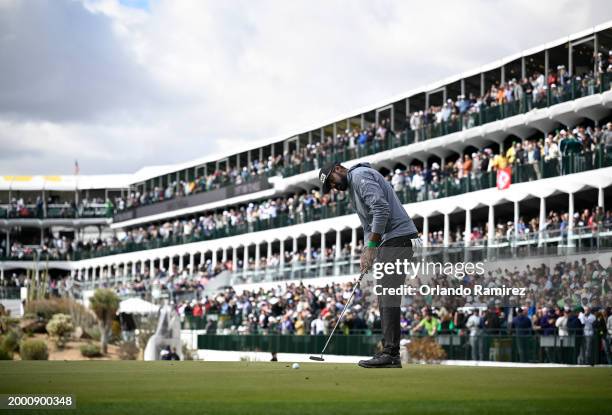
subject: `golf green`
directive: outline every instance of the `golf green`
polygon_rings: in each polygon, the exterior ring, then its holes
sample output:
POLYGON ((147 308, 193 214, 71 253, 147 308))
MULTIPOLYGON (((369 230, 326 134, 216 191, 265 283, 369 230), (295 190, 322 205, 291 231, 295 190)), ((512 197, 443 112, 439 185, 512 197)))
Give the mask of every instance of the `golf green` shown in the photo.
MULTIPOLYGON (((0 363, 0 394, 24 393, 35 394, 70 394, 76 396, 77 409, 50 412, 54 414, 144 414, 148 415, 177 414, 380 414, 412 413, 417 414, 561 414, 601 414, 612 408, 612 368, 500 368, 409 365, 401 369, 366 370, 351 364, 303 363, 298 370, 291 369, 291 363, 225 363, 217 362, 63 361, 47 362, 16 361, 0 363)), ((12 413, 51 413, 46 411, 20 410, 12 413)))

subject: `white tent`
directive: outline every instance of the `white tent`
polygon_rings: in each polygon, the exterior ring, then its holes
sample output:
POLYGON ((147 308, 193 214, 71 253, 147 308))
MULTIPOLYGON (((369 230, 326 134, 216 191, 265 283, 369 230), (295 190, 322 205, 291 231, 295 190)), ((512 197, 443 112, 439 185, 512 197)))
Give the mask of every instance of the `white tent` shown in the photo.
POLYGON ((156 305, 141 299, 142 298, 130 298, 120 302, 118 313, 139 314, 151 314, 159 312, 159 306, 156 305))

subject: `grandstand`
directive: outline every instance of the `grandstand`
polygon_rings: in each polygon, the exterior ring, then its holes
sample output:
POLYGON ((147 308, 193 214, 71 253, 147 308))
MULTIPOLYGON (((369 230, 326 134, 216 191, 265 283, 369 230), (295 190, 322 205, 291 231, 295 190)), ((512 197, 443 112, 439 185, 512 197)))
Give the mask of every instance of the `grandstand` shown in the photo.
MULTIPOLYGON (((317 178, 318 168, 333 160, 350 166, 367 161, 387 177, 421 232, 425 246, 434 251, 459 252, 491 259, 510 259, 594 252, 610 259, 612 243, 612 22, 607 23, 400 95, 372 107, 345 114, 285 137, 269 139, 258 145, 173 165, 147 167, 128 175, 88 176, 0 177, 0 278, 5 294, 45 275, 51 291, 80 298, 97 287, 111 287, 124 296, 142 295, 159 302, 167 298, 185 306, 193 300, 212 306, 208 295, 232 286, 225 304, 229 304, 236 292, 253 292, 283 284, 309 284, 315 287, 349 282, 358 272, 364 233, 343 192, 322 196, 317 178), (509 186, 499 178, 505 172, 511 176, 509 186)), ((249 323, 237 322, 235 331, 248 331, 249 323)), ((599 306, 610 306, 603 297, 599 306)))

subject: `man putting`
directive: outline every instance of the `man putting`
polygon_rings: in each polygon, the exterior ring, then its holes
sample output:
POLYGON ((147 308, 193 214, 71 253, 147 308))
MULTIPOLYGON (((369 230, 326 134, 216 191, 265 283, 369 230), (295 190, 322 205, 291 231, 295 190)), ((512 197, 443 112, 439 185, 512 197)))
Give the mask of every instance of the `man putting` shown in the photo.
MULTIPOLYGON (((339 191, 347 191, 363 228, 365 247, 360 259, 360 268, 362 273, 371 269, 375 261, 384 263, 391 262, 395 263, 396 259, 412 259, 414 247, 422 245, 415 224, 406 212, 392 187, 377 170, 371 167, 369 163, 360 163, 348 169, 336 162, 323 167, 319 173, 323 193, 327 193, 332 189, 339 191)), ((374 355, 372 359, 359 361, 359 366, 366 368, 401 368, 399 351, 400 335, 401 295, 378 295, 383 338, 383 351, 374 355)), ((377 283, 386 288, 397 288, 403 285, 405 276, 393 273, 386 273, 377 283)))

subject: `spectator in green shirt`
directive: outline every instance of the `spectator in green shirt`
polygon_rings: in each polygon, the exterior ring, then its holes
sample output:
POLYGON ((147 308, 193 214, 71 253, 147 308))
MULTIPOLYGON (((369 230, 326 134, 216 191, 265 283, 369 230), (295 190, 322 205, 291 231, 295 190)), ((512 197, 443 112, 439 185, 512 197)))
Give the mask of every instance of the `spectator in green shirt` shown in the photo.
POLYGON ((417 332, 423 330, 428 334, 426 335, 432 336, 436 335, 439 323, 440 323, 438 319, 433 316, 430 310, 425 311, 425 317, 415 326, 414 331, 417 332))

